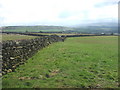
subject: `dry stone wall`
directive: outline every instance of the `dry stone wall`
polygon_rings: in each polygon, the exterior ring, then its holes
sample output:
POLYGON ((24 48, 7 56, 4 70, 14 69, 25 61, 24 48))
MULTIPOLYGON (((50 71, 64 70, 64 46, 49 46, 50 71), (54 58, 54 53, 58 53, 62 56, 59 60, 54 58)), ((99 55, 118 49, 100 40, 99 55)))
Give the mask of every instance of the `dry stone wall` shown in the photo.
POLYGON ((65 37, 60 37, 56 35, 52 35, 50 36, 46 36, 38 38, 27 40, 19 40, 15 41, 9 40, 11 41, 6 41, 2 42, 2 62, 3 60, 2 65, 2 73, 3 75, 9 72, 11 72, 15 70, 15 68, 22 64, 24 64, 26 60, 32 56, 39 50, 52 43, 60 41, 64 41, 65 39, 65 37))

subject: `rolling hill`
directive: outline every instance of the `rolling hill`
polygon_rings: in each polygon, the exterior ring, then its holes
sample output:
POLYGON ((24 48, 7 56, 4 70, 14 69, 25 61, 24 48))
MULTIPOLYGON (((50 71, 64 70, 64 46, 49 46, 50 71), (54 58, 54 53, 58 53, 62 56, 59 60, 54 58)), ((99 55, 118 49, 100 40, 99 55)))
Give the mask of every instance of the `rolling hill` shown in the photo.
POLYGON ((78 25, 69 27, 61 26, 8 26, 2 27, 2 31, 9 32, 7 31, 12 32, 57 32, 72 33, 118 33, 118 24, 116 23, 93 23, 95 24, 91 24, 84 26, 84 25, 82 26, 78 25))

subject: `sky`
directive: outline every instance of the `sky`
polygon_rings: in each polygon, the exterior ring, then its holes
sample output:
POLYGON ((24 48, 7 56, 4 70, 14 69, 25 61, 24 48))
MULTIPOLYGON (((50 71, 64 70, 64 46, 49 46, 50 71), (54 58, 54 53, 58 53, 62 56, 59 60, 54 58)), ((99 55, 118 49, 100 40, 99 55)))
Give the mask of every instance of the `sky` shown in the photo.
POLYGON ((46 25, 65 26, 80 25, 92 23, 101 22, 117 22, 118 20, 118 1, 120 0, 0 0, 0 26, 7 26, 32 25, 46 25))

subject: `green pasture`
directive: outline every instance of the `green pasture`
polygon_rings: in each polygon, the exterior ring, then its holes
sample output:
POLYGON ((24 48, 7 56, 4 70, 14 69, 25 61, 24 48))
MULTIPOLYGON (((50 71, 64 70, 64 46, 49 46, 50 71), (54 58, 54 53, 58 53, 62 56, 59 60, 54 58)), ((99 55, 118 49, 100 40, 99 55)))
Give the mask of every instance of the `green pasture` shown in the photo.
POLYGON ((1 35, 0 39, 3 41, 10 40, 17 40, 28 39, 32 39, 38 37, 36 36, 31 36, 25 35, 13 34, 0 34, 1 35))
POLYGON ((22 28, 24 29, 19 28, 21 29, 18 28, 14 29, 10 29, 12 30, 8 29, 6 29, 2 31, 9 32, 42 32, 40 31, 45 32, 61 32, 61 28, 60 30, 58 29, 54 29, 44 30, 40 29, 40 30, 35 29, 37 30, 33 29, 35 30, 31 29, 26 29, 22 28))
POLYGON ((22 65, 15 70, 15 72, 9 73, 8 74, 3 76, 3 78, 2 82, 3 88, 117 88, 118 86, 118 40, 117 36, 97 36, 91 37, 93 36, 89 37, 80 37, 68 38, 63 42, 59 42, 52 44, 41 50, 37 53, 31 58, 23 65, 22 65))
POLYGON ((46 35, 94 35, 92 34, 80 34, 68 33, 33 33, 31 34, 35 34, 46 35))

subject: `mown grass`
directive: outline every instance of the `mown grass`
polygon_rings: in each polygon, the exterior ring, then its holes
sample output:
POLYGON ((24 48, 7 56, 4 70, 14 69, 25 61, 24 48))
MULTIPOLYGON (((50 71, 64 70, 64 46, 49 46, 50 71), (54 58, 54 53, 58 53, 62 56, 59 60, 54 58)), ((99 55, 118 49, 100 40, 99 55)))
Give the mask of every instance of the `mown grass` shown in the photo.
POLYGON ((29 39, 37 38, 37 36, 32 36, 24 35, 12 34, 1 34, 3 35, 0 34, 1 35, 0 39, 3 41, 10 40, 16 40, 29 39))
POLYGON ((83 37, 69 38, 64 42, 60 42, 52 44, 40 51, 31 58, 23 65, 16 69, 16 71, 3 76, 3 83, 2 81, 3 88, 74 88, 72 87, 79 88, 117 88, 118 84, 118 47, 117 40, 118 40, 117 36, 97 36, 93 37, 83 37))

